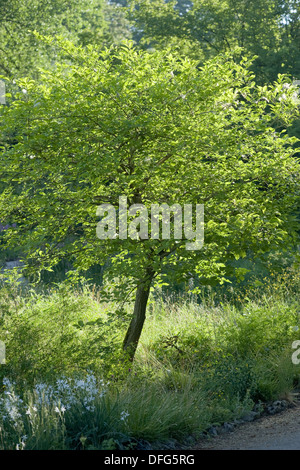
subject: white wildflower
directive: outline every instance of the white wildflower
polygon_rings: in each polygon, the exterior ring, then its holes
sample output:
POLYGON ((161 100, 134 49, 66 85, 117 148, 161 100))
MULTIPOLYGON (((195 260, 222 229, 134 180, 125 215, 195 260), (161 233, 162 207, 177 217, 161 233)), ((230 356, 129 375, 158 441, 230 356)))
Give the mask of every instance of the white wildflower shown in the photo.
POLYGON ((122 411, 121 414, 120 419, 123 421, 125 421, 129 415, 128 411, 122 411))
POLYGON ((22 439, 21 442, 21 443, 16 444, 16 450, 24 450, 26 444, 25 443, 22 439))
POLYGON ((66 411, 66 407, 63 405, 59 408, 57 405, 54 410, 54 411, 60 414, 62 413, 62 414, 66 411))

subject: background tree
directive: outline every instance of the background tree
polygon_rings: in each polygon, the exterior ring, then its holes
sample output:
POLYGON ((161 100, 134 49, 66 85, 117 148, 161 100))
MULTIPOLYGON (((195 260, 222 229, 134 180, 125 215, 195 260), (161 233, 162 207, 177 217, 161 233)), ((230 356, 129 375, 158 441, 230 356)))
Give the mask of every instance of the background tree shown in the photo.
POLYGON ((147 0, 131 0, 130 16, 141 39, 141 43, 147 46, 164 47, 168 44, 173 45, 180 44, 184 54, 188 54, 203 61, 222 52, 234 49, 237 45, 252 56, 256 55, 257 59, 253 63, 252 68, 260 81, 265 83, 275 80, 278 73, 290 73, 295 77, 299 76, 299 2, 295 0, 196 0, 192 2, 181 1, 147 0))
MULTIPOLYGON (((102 51, 90 45, 85 49, 58 38, 55 48, 61 50, 62 58, 54 71, 45 72, 39 80, 27 79, 19 80, 18 84, 22 90, 10 107, 1 107, 1 133, 4 146, 0 162, 0 177, 5 186, 0 199, 2 217, 7 221, 17 223, 17 227, 5 231, 5 246, 22 246, 27 255, 27 270, 50 269, 61 259, 68 257, 78 272, 109 262, 106 272, 106 285, 121 299, 131 298, 130 293, 135 291, 135 304, 123 345, 133 358, 144 323, 149 290, 153 282, 172 279, 176 282, 187 276, 197 276, 200 283, 224 282, 230 274, 243 275, 238 269, 233 273, 227 261, 246 256, 248 250, 255 250, 257 258, 272 247, 286 247, 296 241, 294 212, 299 196, 299 162, 293 157, 295 140, 279 130, 283 123, 286 127, 297 113, 293 89, 282 75, 272 87, 260 87, 255 84, 247 59, 238 62, 229 55, 218 56, 199 69, 197 61, 181 58, 169 51, 145 52, 136 50, 130 44, 102 51), (95 208, 102 203, 110 203, 118 209, 119 196, 126 196, 129 205, 142 203, 148 210, 152 204, 205 204, 205 243, 201 250, 186 250, 187 235, 174 240, 172 224, 170 239, 121 239, 117 238, 101 240, 96 236, 97 217, 95 208), (12 146, 9 137, 13 132, 18 143, 12 146)), ((138 234, 140 221, 131 213, 138 234)), ((149 218, 149 234, 152 226, 149 218)))
POLYGON ((299 79, 300 75, 300 57, 299 53, 300 43, 299 39, 300 37, 300 5, 298 0, 286 0, 279 3, 282 12, 281 23, 282 40, 280 49, 281 59, 285 72, 288 73, 294 77, 299 79))
POLYGON ((56 50, 39 41, 31 32, 35 30, 41 34, 52 36, 59 33, 66 38, 70 39, 75 43, 85 45, 91 43, 104 46, 130 37, 129 25, 122 10, 115 5, 110 4, 104 0, 6 0, 0 0, 0 74, 12 77, 36 74, 39 67, 49 67, 56 61, 56 50))

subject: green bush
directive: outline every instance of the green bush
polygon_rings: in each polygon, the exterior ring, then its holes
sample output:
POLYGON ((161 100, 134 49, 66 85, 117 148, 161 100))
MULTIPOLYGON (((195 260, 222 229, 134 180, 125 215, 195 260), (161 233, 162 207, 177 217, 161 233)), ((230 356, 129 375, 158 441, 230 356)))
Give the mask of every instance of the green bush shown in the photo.
POLYGON ((119 336, 118 329, 111 328, 110 320, 106 312, 106 307, 100 304, 88 289, 74 290, 61 285, 47 293, 36 293, 33 289, 24 294, 17 290, 11 292, 5 287, 1 290, 0 299, 0 337, 6 346, 6 365, 0 370, 0 374, 28 381, 38 377, 55 376, 64 372, 70 373, 88 369, 108 370, 113 362, 117 353, 119 336))

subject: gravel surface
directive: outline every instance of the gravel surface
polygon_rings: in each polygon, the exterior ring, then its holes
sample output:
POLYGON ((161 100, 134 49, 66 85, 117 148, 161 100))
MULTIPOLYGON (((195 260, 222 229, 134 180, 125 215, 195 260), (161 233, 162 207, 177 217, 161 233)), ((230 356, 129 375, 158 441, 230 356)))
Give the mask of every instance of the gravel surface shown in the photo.
POLYGON ((294 404, 294 406, 274 415, 271 415, 258 418, 251 422, 240 424, 234 430, 212 437, 202 439, 192 448, 195 450, 300 450, 300 403, 294 404))

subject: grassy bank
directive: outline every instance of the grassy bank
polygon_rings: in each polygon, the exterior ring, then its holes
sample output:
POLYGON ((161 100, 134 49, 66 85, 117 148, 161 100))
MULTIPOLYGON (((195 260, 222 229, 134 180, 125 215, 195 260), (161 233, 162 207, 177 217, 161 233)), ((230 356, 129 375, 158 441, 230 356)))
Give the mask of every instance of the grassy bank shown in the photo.
POLYGON ((91 288, 73 290, 62 284, 43 293, 28 289, 25 293, 13 285, 2 286, 0 294, 0 338, 6 344, 6 363, 0 366, 0 449, 108 449, 139 448, 144 441, 164 443, 173 438, 182 443, 189 435, 195 438, 208 427, 241 417, 257 403, 283 398, 290 399, 292 392, 298 387, 300 367, 292 362, 292 342, 300 339, 299 272, 287 271, 279 277, 272 277, 255 289, 246 288, 232 293, 230 302, 213 291, 206 292, 201 299, 188 296, 166 296, 159 292, 152 292, 145 326, 134 364, 128 364, 122 355, 121 344, 132 306, 127 305, 124 312, 115 315, 118 306, 112 303, 102 303, 99 290, 91 288))

